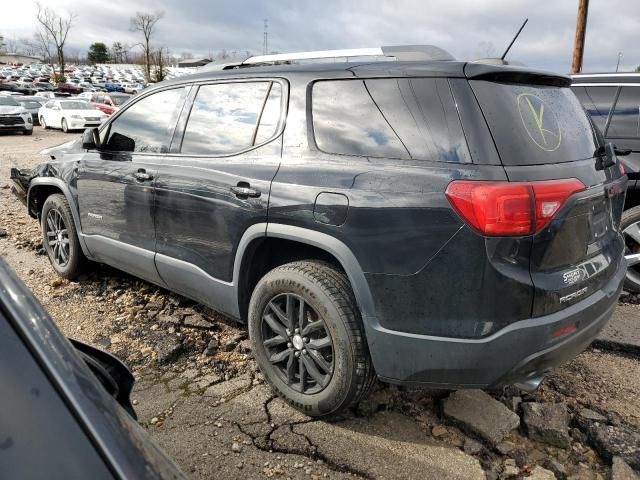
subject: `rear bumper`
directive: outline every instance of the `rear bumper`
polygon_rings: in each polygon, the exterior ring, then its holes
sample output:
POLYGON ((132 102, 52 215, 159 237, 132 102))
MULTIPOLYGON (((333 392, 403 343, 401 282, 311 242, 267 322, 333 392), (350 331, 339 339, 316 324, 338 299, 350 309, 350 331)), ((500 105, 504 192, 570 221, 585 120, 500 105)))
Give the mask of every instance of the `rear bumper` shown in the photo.
POLYGON ((587 347, 605 326, 613 313, 622 287, 626 270, 626 261, 622 259, 615 274, 603 288, 580 302, 550 315, 523 320, 510 325, 486 338, 478 339, 466 339, 439 337, 413 334, 386 329, 379 324, 376 319, 365 319, 365 327, 371 354, 376 371, 381 380, 391 383, 406 385, 422 385, 437 388, 493 388, 515 383, 526 383, 540 378, 549 370, 570 360, 587 347), (552 334, 562 327, 576 323, 578 330, 555 339, 552 334))

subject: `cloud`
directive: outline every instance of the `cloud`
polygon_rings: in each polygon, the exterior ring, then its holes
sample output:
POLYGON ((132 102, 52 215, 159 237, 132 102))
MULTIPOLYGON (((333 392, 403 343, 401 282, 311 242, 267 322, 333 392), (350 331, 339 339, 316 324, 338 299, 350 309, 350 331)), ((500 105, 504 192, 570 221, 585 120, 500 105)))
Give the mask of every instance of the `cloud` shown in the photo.
MULTIPOLYGON (((68 40, 69 47, 83 52, 93 41, 137 43, 140 38, 129 30, 130 17, 137 11, 165 11, 165 17, 158 25, 155 44, 168 46, 174 53, 191 52, 200 56, 219 49, 261 52, 263 39, 263 19, 269 18, 270 48, 279 52, 403 44, 435 44, 448 50, 461 60, 501 54, 526 16, 530 21, 509 55, 533 67, 565 72, 570 68, 578 2, 558 1, 503 0, 429 1, 421 0, 356 2, 352 0, 326 0, 322 2, 237 0, 230 2, 203 0, 82 0, 49 0, 45 3, 58 12, 73 11, 79 16, 68 40)), ((637 20, 640 16, 640 3, 626 0, 591 0, 584 60, 584 71, 609 71, 614 70, 619 50, 624 53, 622 68, 633 69, 640 64, 640 50, 636 49, 638 35, 637 20)), ((9 2, 0 18, 0 32, 7 36, 30 36, 35 30, 35 4, 27 2, 9 2)))

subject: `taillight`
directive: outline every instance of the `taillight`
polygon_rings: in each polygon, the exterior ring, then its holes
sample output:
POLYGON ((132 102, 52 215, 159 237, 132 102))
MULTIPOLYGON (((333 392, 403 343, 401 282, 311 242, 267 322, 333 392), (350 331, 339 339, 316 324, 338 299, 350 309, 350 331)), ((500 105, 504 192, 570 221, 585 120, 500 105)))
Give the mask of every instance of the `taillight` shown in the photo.
POLYGON ((527 182, 475 181, 471 180, 455 180, 448 185, 445 193, 451 204, 466 222, 482 234, 490 236, 509 236, 528 235, 540 231, 560 209, 569 196, 585 189, 585 185, 578 179, 569 179, 527 182))

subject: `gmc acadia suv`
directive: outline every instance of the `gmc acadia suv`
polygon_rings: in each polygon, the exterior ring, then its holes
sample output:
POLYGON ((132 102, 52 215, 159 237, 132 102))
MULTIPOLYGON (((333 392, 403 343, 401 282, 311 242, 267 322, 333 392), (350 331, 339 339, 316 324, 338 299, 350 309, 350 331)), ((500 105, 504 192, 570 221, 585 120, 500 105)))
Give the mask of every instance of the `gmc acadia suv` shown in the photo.
POLYGON ((492 388, 515 383, 534 389, 549 369, 568 360, 587 347, 612 315, 625 275, 624 243, 619 228, 627 180, 616 162, 615 149, 601 140, 571 89, 569 77, 527 69, 455 61, 443 53, 435 60, 422 60, 420 47, 380 49, 380 53, 398 60, 333 63, 281 64, 302 56, 261 57, 160 83, 140 93, 98 128, 86 130, 83 138, 42 152, 51 159, 34 170, 12 171, 16 193, 25 200, 29 213, 41 223, 44 244, 54 269, 63 277, 73 278, 92 261, 103 262, 193 299, 248 324, 256 361, 273 389, 294 406, 313 416, 334 414, 363 398, 376 377, 390 383, 452 388, 492 388))

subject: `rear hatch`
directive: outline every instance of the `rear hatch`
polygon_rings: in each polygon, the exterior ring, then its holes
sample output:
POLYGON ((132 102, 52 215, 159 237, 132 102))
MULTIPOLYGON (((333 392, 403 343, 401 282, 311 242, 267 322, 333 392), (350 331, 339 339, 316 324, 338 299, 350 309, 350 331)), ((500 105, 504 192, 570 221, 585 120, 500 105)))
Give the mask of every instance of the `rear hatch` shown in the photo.
POLYGON ((585 188, 570 195, 547 225, 533 235, 530 272, 534 288, 533 316, 540 316, 558 311, 582 300, 605 286, 619 268, 623 253, 623 240, 619 230, 627 179, 621 172, 612 151, 607 152, 601 139, 596 136, 590 120, 570 88, 570 78, 562 76, 511 68, 467 63, 465 73, 483 112, 510 182, 533 182, 564 179, 578 179, 585 188))

